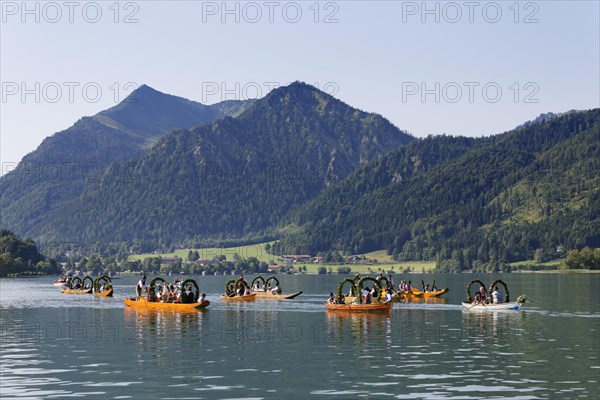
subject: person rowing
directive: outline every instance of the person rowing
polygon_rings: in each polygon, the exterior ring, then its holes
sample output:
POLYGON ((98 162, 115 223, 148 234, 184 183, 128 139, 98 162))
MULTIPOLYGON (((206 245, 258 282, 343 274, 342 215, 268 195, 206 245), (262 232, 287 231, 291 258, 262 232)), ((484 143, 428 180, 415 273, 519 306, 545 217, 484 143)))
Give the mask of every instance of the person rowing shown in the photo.
POLYGON ((138 282, 136 286, 136 293, 137 297, 141 297, 142 291, 143 291, 147 292, 146 281, 146 276, 144 275, 138 282))

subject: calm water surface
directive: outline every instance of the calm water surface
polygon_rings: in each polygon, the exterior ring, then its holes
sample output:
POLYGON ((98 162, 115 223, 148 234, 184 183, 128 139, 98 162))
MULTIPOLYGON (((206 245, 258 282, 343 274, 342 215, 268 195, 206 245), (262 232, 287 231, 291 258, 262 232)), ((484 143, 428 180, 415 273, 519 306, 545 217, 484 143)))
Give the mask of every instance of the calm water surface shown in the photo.
POLYGON ((598 399, 600 382, 600 275, 519 274, 505 275, 411 275, 407 278, 419 283, 422 278, 450 288, 446 302, 396 304, 390 315, 339 315, 325 312, 323 304, 328 293, 336 289, 340 276, 280 276, 285 292, 301 290, 305 293, 293 301, 226 304, 217 299, 228 277, 196 277, 212 304, 205 310, 196 313, 142 312, 123 307, 123 299, 133 294, 136 277, 115 280, 115 298, 97 298, 87 295, 63 295, 51 283, 55 278, 0 279, 0 399, 25 398, 260 399, 345 399, 350 398, 411 399, 598 399), (528 300, 522 312, 479 313, 463 311, 459 305, 465 296, 464 285, 475 277, 488 283, 499 277, 507 281, 513 299, 525 293, 528 300))

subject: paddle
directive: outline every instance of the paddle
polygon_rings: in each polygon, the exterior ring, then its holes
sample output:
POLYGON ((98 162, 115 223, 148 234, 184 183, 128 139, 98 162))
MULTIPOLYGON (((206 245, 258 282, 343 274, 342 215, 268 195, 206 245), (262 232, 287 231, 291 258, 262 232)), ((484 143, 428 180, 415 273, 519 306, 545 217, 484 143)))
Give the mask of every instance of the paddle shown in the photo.
POLYGON ((474 307, 478 305, 483 304, 483 306, 487 308, 487 304, 486 306, 485 302, 480 302, 475 304, 474 304, 470 307, 467 309, 467 311, 474 307))

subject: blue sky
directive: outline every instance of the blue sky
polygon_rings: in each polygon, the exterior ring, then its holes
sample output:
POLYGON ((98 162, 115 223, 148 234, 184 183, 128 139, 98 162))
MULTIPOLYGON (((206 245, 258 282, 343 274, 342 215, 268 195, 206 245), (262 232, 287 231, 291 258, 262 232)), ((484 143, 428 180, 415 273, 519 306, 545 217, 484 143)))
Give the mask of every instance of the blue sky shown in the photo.
POLYGON ((400 128, 420 137, 432 134, 479 136, 500 133, 542 113, 600 107, 600 9, 598 1, 429 1, 305 1, 213 2, 209 1, 53 2, 2 1, 0 72, 2 85, 0 153, 3 174, 39 145, 44 138, 69 127, 80 117, 94 114, 119 102, 135 87, 145 83, 161 91, 209 104, 226 99, 264 96, 271 87, 299 80, 315 85, 355 107, 383 115, 400 128))

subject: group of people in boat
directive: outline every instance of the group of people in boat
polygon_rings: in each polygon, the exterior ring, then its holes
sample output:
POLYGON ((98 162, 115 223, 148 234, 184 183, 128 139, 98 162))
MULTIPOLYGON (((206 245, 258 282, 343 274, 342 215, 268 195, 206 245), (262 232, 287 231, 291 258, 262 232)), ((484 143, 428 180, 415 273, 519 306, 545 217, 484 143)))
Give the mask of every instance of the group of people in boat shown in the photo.
MULTIPOLYGON (((192 284, 185 285, 187 286, 183 288, 180 279, 175 279, 173 283, 162 286, 158 286, 155 292, 155 301, 167 303, 193 303, 195 299, 195 295, 192 289, 192 284)), ((144 275, 138 282, 136 285, 136 293, 137 297, 141 297, 143 292, 148 293, 148 289, 146 286, 146 281, 147 277, 144 275)), ((198 301, 202 302, 206 300, 206 294, 202 293, 198 301)))
POLYGON ((490 299, 493 304, 503 303, 504 301, 503 297, 502 292, 501 293, 495 285, 489 297, 487 293, 482 285, 479 290, 475 295, 472 304, 476 305, 477 304, 490 304, 490 299))
MULTIPOLYGON (((377 291, 375 287, 372 288, 366 287, 361 290, 362 300, 363 304, 372 304, 374 299, 378 299, 377 295, 377 291)), ((391 291, 384 288, 382 288, 380 293, 379 298, 384 300, 384 303, 392 302, 392 295, 391 291)), ((339 298, 335 298, 334 294, 330 292, 327 302, 331 304, 345 304, 345 296, 343 295, 339 298)), ((356 298, 355 300, 351 303, 356 303, 356 298)), ((349 296, 353 295, 352 291, 349 296)))
POLYGON ((258 281, 256 281, 253 286, 252 289, 253 292, 270 292, 273 294, 282 294, 282 290, 278 283, 276 281, 275 286, 271 286, 270 282, 267 287, 261 287, 261 283, 258 281))

